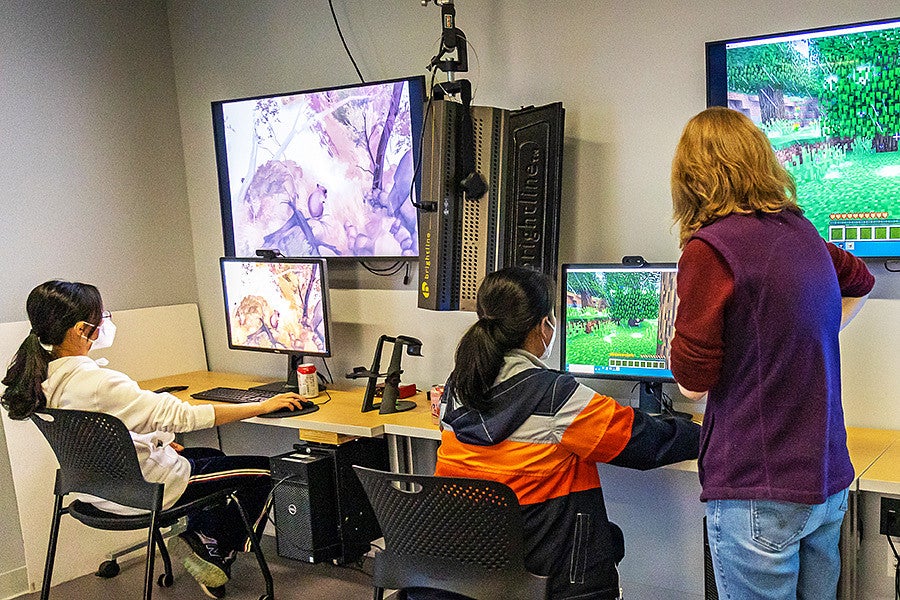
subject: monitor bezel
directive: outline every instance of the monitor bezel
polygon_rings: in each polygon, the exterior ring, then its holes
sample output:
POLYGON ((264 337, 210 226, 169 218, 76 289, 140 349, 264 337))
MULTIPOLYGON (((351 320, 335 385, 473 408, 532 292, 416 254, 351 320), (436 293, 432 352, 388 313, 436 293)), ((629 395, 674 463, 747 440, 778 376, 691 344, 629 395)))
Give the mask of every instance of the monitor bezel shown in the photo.
MULTIPOLYGON (((625 381, 661 383, 675 383, 675 376, 641 375, 606 373, 593 373, 571 372, 566 367, 566 328, 567 322, 566 299, 566 285, 568 273, 572 270, 598 270, 641 271, 668 270, 677 271, 677 263, 671 262, 645 263, 637 265, 632 265, 620 263, 567 263, 562 265, 560 273, 560 310, 561 314, 557 325, 563 329, 560 335, 560 352, 559 367, 560 371, 577 378, 603 379, 625 381)), ((671 368, 667 370, 671 373, 671 368)))
MULTIPOLYGON (((424 109, 426 98, 426 82, 424 74, 360 83, 330 86, 287 92, 275 93, 212 101, 211 106, 217 176, 224 250, 225 257, 236 257, 230 181, 228 174, 227 155, 223 106, 233 103, 290 96, 311 94, 400 82, 408 82, 411 112, 410 119, 410 131, 412 138, 412 152, 413 164, 418 165, 421 158, 421 139, 424 126, 424 109), (417 99, 422 111, 411 110, 417 99)), ((289 258, 319 258, 330 261, 418 261, 418 254, 414 256, 402 255, 307 256, 292 256, 289 258)), ((414 195, 416 199, 421 196, 421 179, 414 171, 414 195)))
MULTIPOLYGON (((706 92, 706 107, 720 106, 727 107, 727 73, 726 48, 728 44, 769 40, 773 40, 777 38, 838 32, 841 30, 883 25, 895 25, 900 32, 900 16, 897 17, 843 24, 749 36, 744 36, 705 42, 706 92)), ((847 251, 863 260, 888 260, 900 258, 898 255, 858 255, 851 250, 847 251)), ((802 198, 800 202, 802 209, 802 198)))
POLYGON ((333 341, 331 335, 331 316, 328 281, 327 261, 321 258, 301 257, 285 257, 270 259, 259 257, 220 257, 220 273, 222 284, 226 332, 229 349, 261 352, 284 355, 320 357, 324 358, 331 357, 333 353, 333 341), (320 266, 320 279, 322 294, 322 306, 327 348, 325 352, 315 352, 292 350, 277 348, 266 348, 233 344, 232 336, 231 317, 229 308, 225 269, 226 263, 266 263, 289 264, 315 264, 320 266))

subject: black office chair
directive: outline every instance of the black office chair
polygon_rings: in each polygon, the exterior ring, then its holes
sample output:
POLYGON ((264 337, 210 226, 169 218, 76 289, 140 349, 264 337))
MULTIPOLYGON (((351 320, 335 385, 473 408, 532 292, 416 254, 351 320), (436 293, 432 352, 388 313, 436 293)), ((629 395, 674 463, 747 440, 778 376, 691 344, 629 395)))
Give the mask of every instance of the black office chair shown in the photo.
POLYGON ((385 539, 386 550, 376 553, 373 574, 374 600, 383 600, 384 589, 432 588, 456 593, 478 600, 542 600, 547 598, 548 578, 527 572, 524 562, 523 522, 517 498, 509 487, 498 482, 474 479, 398 474, 354 466, 372 505, 385 539))
POLYGON ((235 502, 241 516, 266 583, 266 592, 259 600, 272 600, 274 596, 272 577, 252 526, 234 493, 237 488, 221 491, 180 506, 162 510, 164 484, 148 482, 143 478, 129 431, 119 419, 108 414, 76 410, 45 408, 31 417, 52 448, 60 465, 56 473, 54 510, 40 600, 48 600, 61 516, 66 513, 87 526, 104 530, 125 530, 148 529, 147 552, 144 586, 144 600, 151 600, 155 550, 159 549, 166 570, 156 580, 161 587, 170 587, 174 581, 171 562, 160 529, 174 525, 181 517, 229 499, 235 502), (123 505, 148 511, 145 515, 127 516, 109 513, 77 499, 63 508, 63 498, 70 493, 90 494, 123 505))

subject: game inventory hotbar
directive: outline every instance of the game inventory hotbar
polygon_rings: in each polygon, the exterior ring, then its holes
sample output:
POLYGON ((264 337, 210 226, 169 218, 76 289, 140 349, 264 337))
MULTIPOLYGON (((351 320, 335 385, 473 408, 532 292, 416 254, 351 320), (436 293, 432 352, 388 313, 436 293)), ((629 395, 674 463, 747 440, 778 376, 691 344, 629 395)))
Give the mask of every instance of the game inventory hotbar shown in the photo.
POLYGON ((900 251, 900 219, 888 219, 888 212, 862 212, 858 213, 832 213, 829 220, 828 235, 829 241, 842 248, 866 256, 896 256, 900 251))
POLYGON ((663 370, 667 368, 666 362, 664 358, 633 357, 626 358, 609 356, 609 368, 630 368, 653 369, 659 369, 663 370))

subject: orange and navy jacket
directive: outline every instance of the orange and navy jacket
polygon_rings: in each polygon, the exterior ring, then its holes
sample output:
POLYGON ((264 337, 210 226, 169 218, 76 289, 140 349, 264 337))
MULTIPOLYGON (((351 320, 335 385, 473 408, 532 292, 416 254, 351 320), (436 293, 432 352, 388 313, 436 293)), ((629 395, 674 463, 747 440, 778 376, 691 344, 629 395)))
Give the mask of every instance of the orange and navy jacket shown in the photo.
POLYGON ((523 350, 510 351, 490 395, 490 410, 481 411, 465 408, 454 395, 452 377, 445 387, 442 410, 442 439, 437 458, 436 475, 488 479, 505 483, 515 492, 522 508, 526 532, 526 567, 534 573, 551 577, 551 598, 618 598, 618 579, 615 566, 625 554, 621 530, 607 519, 596 463, 604 462, 642 470, 697 457, 699 445, 699 426, 687 420, 668 417, 655 417, 623 405, 578 383, 572 376, 548 369, 540 360, 523 350))

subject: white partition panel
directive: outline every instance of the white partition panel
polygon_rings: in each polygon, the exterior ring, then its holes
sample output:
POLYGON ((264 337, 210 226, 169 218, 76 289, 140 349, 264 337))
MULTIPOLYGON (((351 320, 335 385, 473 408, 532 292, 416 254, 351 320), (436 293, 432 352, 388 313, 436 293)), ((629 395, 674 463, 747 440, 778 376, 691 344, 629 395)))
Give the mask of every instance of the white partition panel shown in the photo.
MULTIPOLYGON (((197 306, 192 304, 112 312, 117 328, 116 340, 112 347, 96 354, 110 360, 109 367, 122 371, 139 380, 186 372, 206 369, 206 359, 197 306)), ((49 446, 31 421, 14 421, 9 419, 5 410, 2 415, 23 538, 29 590, 39 589, 42 580, 53 502, 53 482, 58 464, 49 446)), ((64 515, 62 521, 54 571, 54 584, 93 572, 110 553, 145 539, 146 532, 108 532, 91 529, 64 515)), ((7 364, 30 329, 28 322, 0 323, 0 360, 7 364)))

